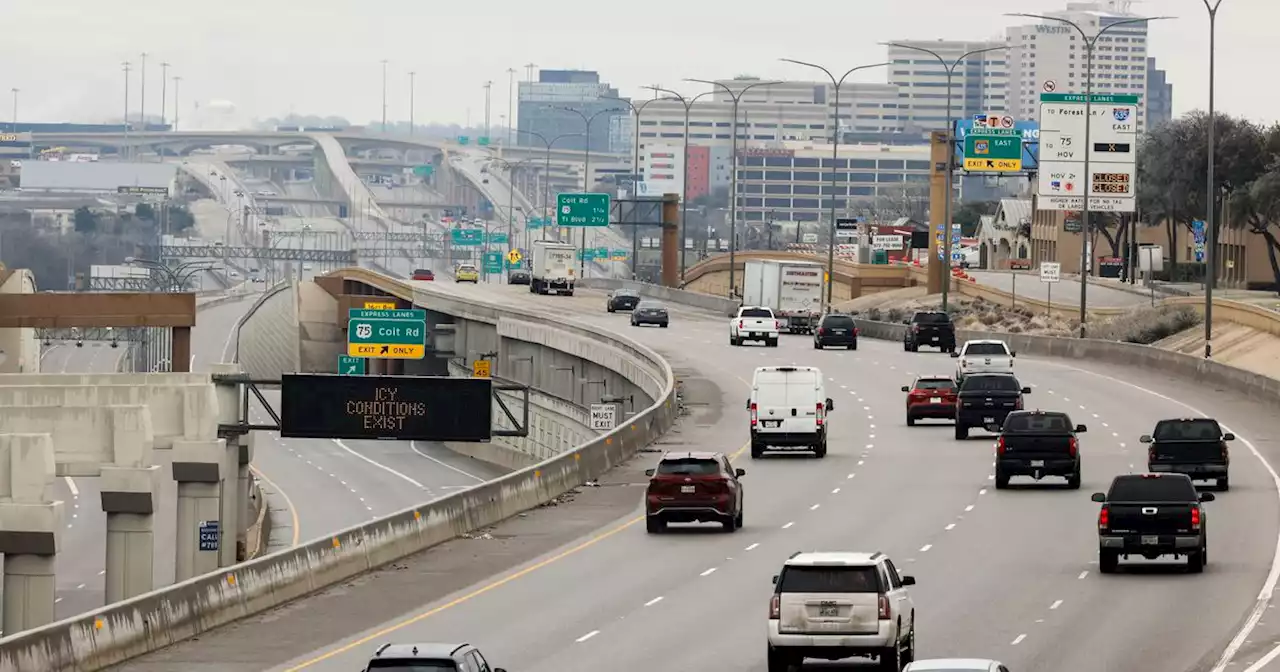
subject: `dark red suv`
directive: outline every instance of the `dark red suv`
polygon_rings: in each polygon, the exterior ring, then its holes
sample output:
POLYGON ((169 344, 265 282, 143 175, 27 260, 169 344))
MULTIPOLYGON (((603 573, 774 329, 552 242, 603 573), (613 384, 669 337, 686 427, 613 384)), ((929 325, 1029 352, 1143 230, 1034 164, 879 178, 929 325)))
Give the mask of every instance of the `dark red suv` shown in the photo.
POLYGON ((902 386, 902 391, 907 393, 906 404, 906 424, 911 427, 919 419, 943 419, 954 420, 956 413, 958 386, 953 379, 943 376, 923 376, 916 379, 912 386, 902 386))
POLYGON ((434 281, 435 279, 433 271, 426 269, 415 269, 412 274, 412 280, 421 281, 434 281))
POLYGON ((648 533, 659 533, 665 530, 668 523, 720 522, 725 532, 732 533, 743 526, 743 490, 739 479, 746 474, 744 469, 734 469, 725 454, 717 452, 671 452, 663 455, 657 467, 644 472, 650 477, 646 495, 646 528, 648 533))

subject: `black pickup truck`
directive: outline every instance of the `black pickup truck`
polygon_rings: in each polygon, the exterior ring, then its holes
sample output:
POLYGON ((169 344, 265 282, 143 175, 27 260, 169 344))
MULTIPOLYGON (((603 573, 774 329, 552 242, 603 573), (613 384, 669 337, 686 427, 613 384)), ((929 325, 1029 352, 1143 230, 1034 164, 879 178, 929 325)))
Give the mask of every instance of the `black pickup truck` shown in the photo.
POLYGON ((942 352, 954 352, 956 347, 956 339, 954 325, 950 317, 946 312, 936 311, 919 311, 903 323, 907 325, 904 335, 904 351, 915 352, 922 346, 938 347, 942 352))
POLYGON ((1088 431, 1085 425, 1074 425, 1066 413, 1037 411, 1015 411, 1008 414, 1002 426, 992 425, 986 429, 999 433, 996 446, 995 484, 997 489, 1006 489, 1012 476, 1029 476, 1038 481, 1047 476, 1060 476, 1065 478, 1069 489, 1079 489, 1081 482, 1081 461, 1077 434, 1088 431))
POLYGON ((1230 458, 1227 443, 1236 439, 1233 434, 1224 432, 1216 420, 1207 418, 1163 419, 1157 423, 1151 435, 1143 435, 1140 440, 1148 445, 1148 468, 1149 472, 1184 474, 1194 480, 1215 480, 1218 488, 1223 491, 1229 490, 1229 468, 1230 458))
POLYGON ((968 438, 969 429, 976 427, 989 428, 993 426, 1002 426, 1010 412, 1023 409, 1023 395, 1032 393, 1030 387, 1022 387, 1017 378, 1010 374, 975 374, 966 376, 959 390, 956 409, 955 434, 956 440, 963 440, 968 438))
POLYGON ((1207 560, 1207 517, 1201 503, 1214 501, 1213 493, 1198 493, 1189 477, 1182 474, 1157 474, 1120 475, 1114 479, 1108 492, 1092 494, 1092 500, 1102 504, 1098 517, 1099 545, 1099 568, 1102 573, 1113 573, 1118 567, 1120 558, 1136 555, 1151 559, 1167 555, 1186 556, 1188 569, 1192 573, 1202 572, 1207 560))

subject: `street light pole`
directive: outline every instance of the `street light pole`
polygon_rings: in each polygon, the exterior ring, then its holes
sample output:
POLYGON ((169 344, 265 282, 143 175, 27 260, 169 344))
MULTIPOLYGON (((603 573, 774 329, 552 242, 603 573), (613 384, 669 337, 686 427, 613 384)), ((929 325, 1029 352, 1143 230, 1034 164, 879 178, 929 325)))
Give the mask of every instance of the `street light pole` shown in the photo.
POLYGON ((487 142, 491 134, 491 97, 492 81, 486 81, 483 86, 485 93, 485 104, 484 108, 485 122, 485 137, 487 142))
MULTIPOLYGON (((591 125, 595 119, 603 113, 621 111, 616 108, 609 108, 600 110, 589 116, 577 109, 566 107, 557 107, 557 109, 578 115, 584 122, 585 130, 583 192, 588 193, 593 185, 590 176, 591 125)), ((585 277, 586 227, 582 227, 580 249, 580 277, 585 277)))
POLYGON ((747 91, 758 86, 768 86, 781 83, 777 81, 758 81, 741 88, 736 94, 729 86, 721 82, 688 78, 685 81, 707 84, 724 89, 732 100, 731 147, 730 241, 729 292, 729 299, 734 298, 736 287, 735 269, 736 257, 736 235, 737 203, 738 197, 736 188, 738 171, 737 158, 738 135, 737 131, 739 103, 747 91))
POLYGON ((1216 62, 1216 19, 1218 10, 1222 0, 1215 0, 1211 6, 1210 0, 1203 0, 1209 16, 1209 78, 1207 172, 1207 192, 1206 223, 1207 233, 1206 260, 1204 337, 1205 341, 1204 359, 1210 359, 1212 355, 1211 341, 1212 335, 1213 290, 1217 280, 1217 250, 1216 215, 1218 195, 1215 176, 1216 154, 1215 70, 1216 62))
POLYGON ((121 149, 122 158, 127 160, 129 151, 128 145, 129 127, 128 106, 129 108, 129 76, 131 69, 131 63, 126 61, 122 63, 122 67, 124 75, 124 109, 123 124, 124 144, 121 149))
MULTIPOLYGON (((715 93, 714 89, 688 98, 674 91, 657 86, 644 87, 654 91, 669 94, 684 105, 683 166, 681 205, 680 240, 680 274, 682 286, 685 280, 686 272, 686 254, 685 243, 687 234, 688 186, 688 178, 690 119, 692 106, 699 98, 715 93)), ((639 121, 637 117, 637 140, 639 136, 639 121)), ((638 157, 638 141, 637 143, 637 159, 638 157)))
POLYGON ((173 130, 177 132, 178 128, 180 110, 179 97, 179 92, 180 82, 184 79, 180 76, 175 76, 173 79, 175 87, 174 104, 174 117, 173 130))
POLYGON ((161 126, 165 125, 166 121, 167 91, 167 83, 168 79, 167 72, 170 66, 168 62, 161 62, 162 76, 162 81, 161 118, 161 126))
POLYGON ((415 121, 415 80, 416 72, 410 70, 409 75, 409 135, 412 137, 414 133, 415 121))
POLYGON ((142 126, 141 130, 145 132, 147 129, 147 125, 145 113, 145 109, 146 100, 145 96, 146 90, 146 70, 147 52, 141 52, 140 86, 140 121, 142 126))
POLYGON ((514 107, 515 78, 516 70, 508 67, 507 71, 509 78, 508 101, 507 128, 507 136, 505 146, 510 147, 512 140, 512 130, 515 126, 514 107))
MULTIPOLYGON (((954 188, 954 166, 955 122, 952 103, 953 81, 955 72, 969 57, 995 51, 1007 51, 1014 47, 1002 46, 974 50, 963 54, 953 61, 949 62, 934 50, 916 46, 898 43, 885 43, 885 45, 921 52, 932 56, 938 60, 946 73, 946 122, 947 156, 945 173, 946 189, 942 226, 943 230, 943 246, 941 298, 941 308, 944 312, 948 310, 951 267, 951 248, 953 225, 951 221, 951 211, 954 188)), ((930 259, 928 263, 934 263, 935 259, 930 259)))
MULTIPOLYGON (((1086 338, 1088 272, 1090 251, 1090 193, 1092 189, 1092 176, 1090 169, 1092 110, 1092 72, 1093 58, 1097 41, 1108 31, 1116 27, 1164 19, 1172 17, 1135 18, 1118 21, 1103 27, 1091 39, 1079 24, 1065 18, 1023 13, 1007 14, 1013 16, 1060 22, 1074 28, 1080 36, 1087 50, 1086 73, 1084 157, 1085 193, 1083 198, 1080 267, 1080 279, 1079 338, 1086 338)), ((948 230, 946 240, 950 239, 948 230)), ((944 277, 944 283, 949 280, 944 277)))
POLYGON ((547 240, 547 231, 550 220, 555 218, 548 216, 549 204, 550 160, 552 147, 556 141, 569 137, 576 137, 582 135, 575 133, 559 135, 549 140, 543 135, 539 133, 522 129, 515 129, 517 133, 523 133, 539 139, 545 144, 545 163, 543 180, 543 205, 542 209, 544 221, 542 227, 542 241, 547 240))
MULTIPOLYGON (((838 166, 838 152, 840 140, 840 112, 839 108, 840 88, 848 76, 860 70, 891 65, 887 62, 858 66, 850 69, 837 79, 829 69, 820 65, 783 57, 782 61, 816 69, 821 71, 828 76, 834 89, 834 110, 832 124, 832 155, 830 187, 831 191, 831 203, 829 217, 829 236, 825 304, 824 309, 832 304, 834 280, 834 255, 836 243, 837 188, 838 166)), ((848 180, 846 176, 846 196, 847 197, 848 180)), ((772 223, 770 223, 770 233, 772 230, 772 223)))
POLYGON ((18 112, 18 97, 21 89, 15 87, 11 89, 12 97, 12 106, 13 110, 12 115, 12 132, 17 134, 18 112))
MULTIPOLYGON (((638 106, 624 98, 606 96, 601 98, 622 103, 628 105, 635 116, 633 127, 633 140, 634 146, 632 160, 632 198, 634 199, 640 179, 639 155, 640 147, 640 116, 647 105, 658 100, 672 100, 668 98, 655 98, 644 101, 638 106)), ((639 244, 638 223, 634 221, 636 210, 633 203, 631 210, 632 218, 633 246, 632 250, 631 267, 632 280, 636 280, 638 276, 637 269, 639 244)), ((656 90, 656 87, 643 87, 656 90)), ((681 226, 683 232, 683 222, 681 226)))
POLYGON ((381 130, 384 135, 387 131, 387 68, 389 61, 385 59, 381 61, 382 69, 382 107, 381 130))

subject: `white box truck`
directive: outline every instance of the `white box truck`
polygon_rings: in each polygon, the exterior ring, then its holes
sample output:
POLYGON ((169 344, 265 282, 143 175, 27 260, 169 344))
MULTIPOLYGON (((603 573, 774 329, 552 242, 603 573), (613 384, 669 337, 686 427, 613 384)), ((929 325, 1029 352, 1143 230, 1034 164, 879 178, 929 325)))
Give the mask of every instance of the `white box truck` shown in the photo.
POLYGON ((812 333, 820 316, 822 301, 824 266, 818 263, 776 260, 748 260, 745 264, 743 292, 743 305, 768 307, 772 309, 782 328, 790 333, 812 333))
POLYGON ((532 255, 530 292, 539 294, 560 293, 572 296, 574 292, 576 255, 576 247, 570 244, 539 240, 532 243, 532 255))

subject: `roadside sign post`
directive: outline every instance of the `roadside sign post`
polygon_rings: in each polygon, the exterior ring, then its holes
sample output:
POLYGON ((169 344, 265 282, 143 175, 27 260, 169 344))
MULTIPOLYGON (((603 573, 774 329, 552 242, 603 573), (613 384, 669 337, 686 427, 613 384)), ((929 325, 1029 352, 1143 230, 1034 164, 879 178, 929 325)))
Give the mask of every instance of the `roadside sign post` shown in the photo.
POLYGON ((424 359, 426 350, 426 312, 420 309, 404 310, 373 310, 349 309, 347 330, 348 340, 347 356, 355 358, 424 359))
POLYGON ((483 271, 486 275, 486 281, 489 274, 501 274, 503 267, 503 256, 501 252, 487 252, 484 254, 483 271))
POLYGON ((590 405, 590 428, 597 431, 607 432, 612 430, 616 427, 617 409, 617 405, 610 403, 598 403, 590 405))
POLYGON ((603 227, 608 226, 610 203, 610 195, 602 193, 562 193, 557 195, 557 206, 556 211, 557 225, 561 227, 603 227))
POLYGON ((200 521, 198 527, 198 550, 202 552, 210 551, 215 552, 219 550, 220 546, 220 521, 214 520, 210 521, 200 521))
POLYGON ((1060 281, 1060 274, 1061 266, 1059 262, 1041 262, 1040 267, 1040 281, 1047 284, 1047 314, 1052 315, 1052 286, 1060 281))
POLYGON ((476 359, 472 365, 472 377, 477 378, 483 378, 487 379, 491 377, 491 362, 486 359, 476 359))

